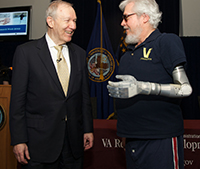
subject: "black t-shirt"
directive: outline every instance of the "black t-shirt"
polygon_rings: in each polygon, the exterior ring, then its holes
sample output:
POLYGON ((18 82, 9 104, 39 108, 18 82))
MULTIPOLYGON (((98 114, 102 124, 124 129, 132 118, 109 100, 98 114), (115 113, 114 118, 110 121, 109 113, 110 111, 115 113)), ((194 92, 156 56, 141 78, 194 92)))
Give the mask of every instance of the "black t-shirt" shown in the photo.
MULTIPOLYGON (((118 117, 117 130, 117 134, 121 137, 138 138, 147 139, 173 137, 184 133, 182 114, 180 107, 179 108, 180 99, 153 95, 138 95, 128 99, 116 99, 116 106, 118 117)), ((123 75, 132 75, 139 81, 149 82, 153 82, 161 84, 168 84, 173 83, 172 73, 175 67, 179 64, 186 64, 186 58, 181 40, 177 35, 173 34, 161 34, 157 28, 145 41, 136 48, 132 45, 128 45, 128 50, 122 57, 120 61, 118 74, 123 75)))

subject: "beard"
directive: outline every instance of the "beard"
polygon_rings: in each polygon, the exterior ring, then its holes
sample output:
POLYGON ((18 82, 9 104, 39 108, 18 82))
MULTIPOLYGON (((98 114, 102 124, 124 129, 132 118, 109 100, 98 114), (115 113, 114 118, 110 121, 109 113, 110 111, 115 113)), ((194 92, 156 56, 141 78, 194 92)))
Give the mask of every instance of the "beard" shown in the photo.
POLYGON ((142 28, 138 28, 135 32, 136 33, 132 34, 126 35, 125 42, 128 44, 135 44, 139 42, 141 33, 142 32, 142 28))

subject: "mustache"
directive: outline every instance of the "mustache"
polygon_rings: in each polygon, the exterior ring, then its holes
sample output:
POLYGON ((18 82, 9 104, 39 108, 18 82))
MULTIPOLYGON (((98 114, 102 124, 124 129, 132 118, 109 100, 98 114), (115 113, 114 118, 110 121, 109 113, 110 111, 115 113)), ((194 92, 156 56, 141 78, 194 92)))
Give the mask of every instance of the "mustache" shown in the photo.
POLYGON ((124 30, 131 29, 125 26, 123 26, 123 27, 124 30))

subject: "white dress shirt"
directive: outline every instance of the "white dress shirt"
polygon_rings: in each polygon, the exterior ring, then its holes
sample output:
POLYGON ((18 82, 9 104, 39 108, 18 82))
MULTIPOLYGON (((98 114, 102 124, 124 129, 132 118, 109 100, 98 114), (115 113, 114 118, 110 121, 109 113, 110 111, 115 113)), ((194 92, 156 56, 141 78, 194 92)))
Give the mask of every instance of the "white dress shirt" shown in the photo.
MULTIPOLYGON (((45 36, 47 43, 48 47, 50 51, 51 56, 55 67, 57 71, 57 53, 58 51, 53 47, 57 45, 53 42, 53 41, 49 36, 47 32, 45 36)), ((64 45, 61 46, 63 46, 62 51, 63 56, 65 59, 68 66, 69 76, 71 71, 71 66, 70 62, 69 53, 68 47, 65 43, 64 45)))

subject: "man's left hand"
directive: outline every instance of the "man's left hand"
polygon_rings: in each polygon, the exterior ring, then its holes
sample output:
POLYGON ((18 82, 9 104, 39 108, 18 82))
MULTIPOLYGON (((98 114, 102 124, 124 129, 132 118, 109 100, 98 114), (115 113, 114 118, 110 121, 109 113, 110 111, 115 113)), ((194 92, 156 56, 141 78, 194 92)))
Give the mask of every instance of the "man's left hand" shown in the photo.
POLYGON ((93 147, 94 138, 93 133, 85 133, 84 136, 84 150, 87 150, 93 147))

